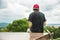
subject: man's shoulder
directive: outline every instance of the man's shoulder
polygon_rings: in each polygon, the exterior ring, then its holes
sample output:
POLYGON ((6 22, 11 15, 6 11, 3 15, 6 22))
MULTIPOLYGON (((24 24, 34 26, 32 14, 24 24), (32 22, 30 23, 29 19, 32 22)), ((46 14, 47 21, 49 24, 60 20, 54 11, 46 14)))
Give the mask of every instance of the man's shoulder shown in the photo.
POLYGON ((44 14, 45 13, 39 12, 39 14, 43 16, 44 14))
MULTIPOLYGON (((29 14, 31 15, 35 15, 35 13, 33 12, 31 13, 29 14)), ((39 12, 40 15, 45 15, 41 12, 39 12)))
POLYGON ((31 14, 34 14, 34 12, 31 12, 31 14))
POLYGON ((34 12, 33 12, 31 13, 30 14, 30 15, 34 15, 34 12))
POLYGON ((43 12, 39 12, 39 13, 44 15, 43 12))

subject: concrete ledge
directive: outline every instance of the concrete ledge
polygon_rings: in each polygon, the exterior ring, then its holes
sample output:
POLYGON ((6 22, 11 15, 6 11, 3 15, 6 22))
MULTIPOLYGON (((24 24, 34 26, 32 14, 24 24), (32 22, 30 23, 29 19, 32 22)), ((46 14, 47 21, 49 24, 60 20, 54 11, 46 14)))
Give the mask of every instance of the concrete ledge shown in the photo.
POLYGON ((0 40, 29 40, 29 37, 30 39, 29 33, 21 32, 0 32, 0 40))

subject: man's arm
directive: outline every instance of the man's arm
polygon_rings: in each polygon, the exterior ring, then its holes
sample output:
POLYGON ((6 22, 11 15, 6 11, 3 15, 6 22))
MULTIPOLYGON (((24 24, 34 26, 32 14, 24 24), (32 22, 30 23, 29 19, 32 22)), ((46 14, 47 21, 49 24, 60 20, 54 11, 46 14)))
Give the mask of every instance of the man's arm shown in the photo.
POLYGON ((46 20, 43 24, 43 26, 46 26, 46 20))
POLYGON ((29 28, 33 27, 32 26, 32 14, 30 14, 28 19, 29 23, 29 28))
POLYGON ((46 19, 44 14, 43 17, 43 26, 46 26, 46 19))
POLYGON ((32 22, 29 21, 29 28, 33 27, 32 26, 32 22))

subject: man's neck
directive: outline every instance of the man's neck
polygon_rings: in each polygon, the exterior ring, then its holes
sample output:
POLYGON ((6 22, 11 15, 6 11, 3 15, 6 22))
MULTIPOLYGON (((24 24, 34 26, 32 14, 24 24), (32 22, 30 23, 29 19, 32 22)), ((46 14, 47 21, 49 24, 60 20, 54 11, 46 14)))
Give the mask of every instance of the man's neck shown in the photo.
POLYGON ((35 13, 39 13, 39 11, 37 12, 33 12, 35 13))

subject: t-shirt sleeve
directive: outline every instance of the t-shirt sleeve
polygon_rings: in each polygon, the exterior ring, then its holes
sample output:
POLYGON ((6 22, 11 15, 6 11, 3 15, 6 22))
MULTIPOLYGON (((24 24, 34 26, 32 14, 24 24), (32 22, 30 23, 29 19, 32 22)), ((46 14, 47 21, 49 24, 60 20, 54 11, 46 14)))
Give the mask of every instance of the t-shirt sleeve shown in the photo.
POLYGON ((43 15, 43 22, 47 21, 46 20, 45 15, 43 15))
POLYGON ((32 15, 30 13, 28 20, 29 21, 33 22, 32 21, 32 15))

